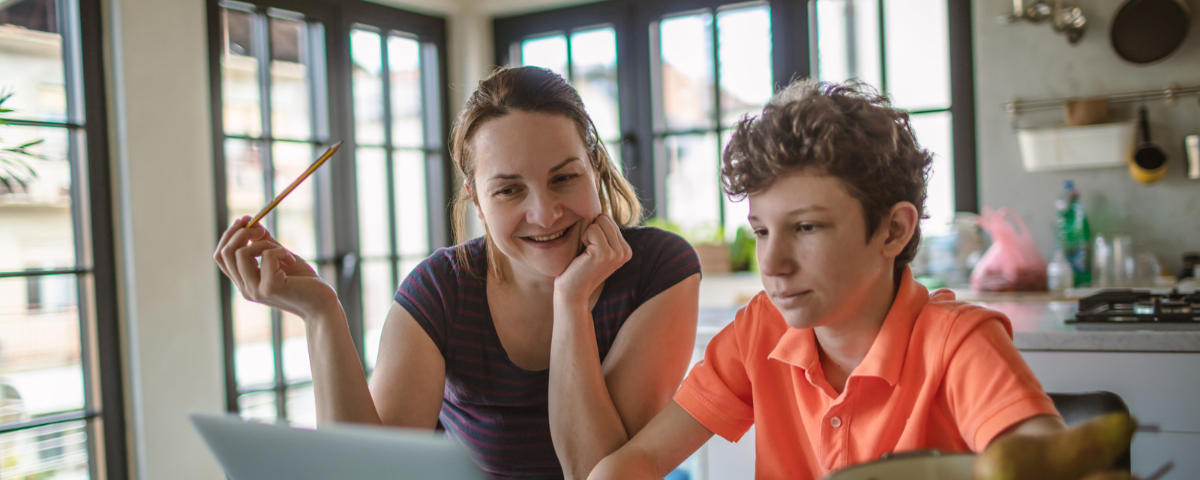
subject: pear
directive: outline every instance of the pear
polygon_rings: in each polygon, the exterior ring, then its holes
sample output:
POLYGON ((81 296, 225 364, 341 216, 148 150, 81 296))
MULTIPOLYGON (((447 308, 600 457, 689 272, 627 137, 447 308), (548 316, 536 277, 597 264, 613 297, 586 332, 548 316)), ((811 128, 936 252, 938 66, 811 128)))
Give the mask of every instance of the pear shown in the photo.
POLYGON ((1130 472, 1114 471, 1105 471, 1103 472, 1097 472, 1083 478, 1082 480, 1134 480, 1138 477, 1134 477, 1130 472))
POLYGON ((1105 415, 1054 434, 1046 435, 1007 435, 994 441, 977 458, 974 465, 974 480, 1077 480, 1112 467, 1117 458, 1125 452, 1130 445, 1137 423, 1126 413, 1105 415))

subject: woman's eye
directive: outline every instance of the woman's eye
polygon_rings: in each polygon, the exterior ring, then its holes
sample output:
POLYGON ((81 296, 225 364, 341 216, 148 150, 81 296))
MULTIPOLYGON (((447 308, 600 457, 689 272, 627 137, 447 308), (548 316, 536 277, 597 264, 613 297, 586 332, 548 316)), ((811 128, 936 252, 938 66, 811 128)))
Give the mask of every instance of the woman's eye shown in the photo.
POLYGON ((567 182, 576 178, 580 175, 576 174, 563 174, 555 177, 555 181, 559 183, 567 182))
POLYGON ((517 189, 513 187, 506 187, 508 188, 503 188, 495 191, 494 194, 496 196, 508 196, 512 195, 516 193, 517 189))

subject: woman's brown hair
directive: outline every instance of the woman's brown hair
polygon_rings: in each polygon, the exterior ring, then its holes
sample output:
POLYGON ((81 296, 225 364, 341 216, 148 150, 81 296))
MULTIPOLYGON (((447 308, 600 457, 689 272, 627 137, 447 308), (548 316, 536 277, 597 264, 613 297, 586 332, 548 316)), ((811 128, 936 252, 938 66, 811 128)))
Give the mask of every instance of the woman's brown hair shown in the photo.
MULTIPOLYGON (((574 123, 588 154, 590 163, 599 178, 601 210, 619 224, 627 226, 635 225, 641 221, 642 208, 633 188, 617 169, 602 142, 578 92, 559 75, 541 67, 500 67, 483 80, 465 103, 456 120, 451 133, 451 154, 457 171, 463 181, 453 205, 453 215, 456 243, 468 241, 467 218, 469 205, 474 204, 478 209, 478 199, 472 196, 475 189, 476 156, 471 142, 482 125, 514 111, 560 115, 569 119, 574 123)), ((495 268, 494 245, 485 224, 486 247, 490 264, 495 268)), ((470 265, 468 252, 460 246, 455 253, 460 265, 470 265)), ((474 276, 481 272, 470 271, 474 276)))
MULTIPOLYGON (((809 171, 838 178, 847 190, 862 205, 868 242, 880 227, 883 217, 899 202, 911 202, 921 218, 925 218, 926 181, 932 162, 932 154, 917 143, 907 112, 894 108, 888 98, 867 85, 857 81, 840 84, 801 80, 780 91, 758 116, 744 119, 738 124, 722 159, 722 181, 724 189, 731 197, 740 198, 767 190, 780 176, 797 171, 809 171)), ((896 275, 915 257, 921 237, 919 223, 909 243, 895 260, 896 275)))

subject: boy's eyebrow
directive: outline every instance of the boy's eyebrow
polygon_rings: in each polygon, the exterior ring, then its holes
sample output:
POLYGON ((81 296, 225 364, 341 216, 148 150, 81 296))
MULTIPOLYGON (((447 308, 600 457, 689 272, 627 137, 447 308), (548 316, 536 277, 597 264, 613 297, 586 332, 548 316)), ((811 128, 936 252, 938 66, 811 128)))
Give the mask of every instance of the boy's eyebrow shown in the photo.
MULTIPOLYGON (((513 174, 497 173, 488 179, 488 181, 495 180, 511 180, 520 179, 523 177, 518 174, 513 174)), ((579 161, 579 157, 570 157, 550 169, 549 172, 552 173, 564 167, 574 161, 579 161)))
MULTIPOLYGON (((792 216, 805 213, 817 211, 828 211, 829 208, 819 205, 808 205, 793 209, 785 213, 784 216, 792 216)), ((756 215, 751 214, 747 218, 752 221, 759 219, 756 215)))

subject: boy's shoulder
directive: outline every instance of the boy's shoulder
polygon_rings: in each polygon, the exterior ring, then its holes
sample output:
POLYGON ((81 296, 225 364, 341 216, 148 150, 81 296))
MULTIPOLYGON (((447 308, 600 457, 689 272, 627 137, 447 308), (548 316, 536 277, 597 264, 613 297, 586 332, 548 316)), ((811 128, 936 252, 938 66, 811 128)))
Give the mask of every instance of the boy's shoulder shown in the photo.
POLYGON ((989 321, 999 321, 1011 342, 1012 334, 1011 322, 1004 313, 962 300, 958 300, 954 292, 947 289, 940 289, 929 294, 929 300, 923 307, 914 324, 912 335, 930 336, 935 337, 944 348, 942 353, 949 353, 981 325, 989 321))

